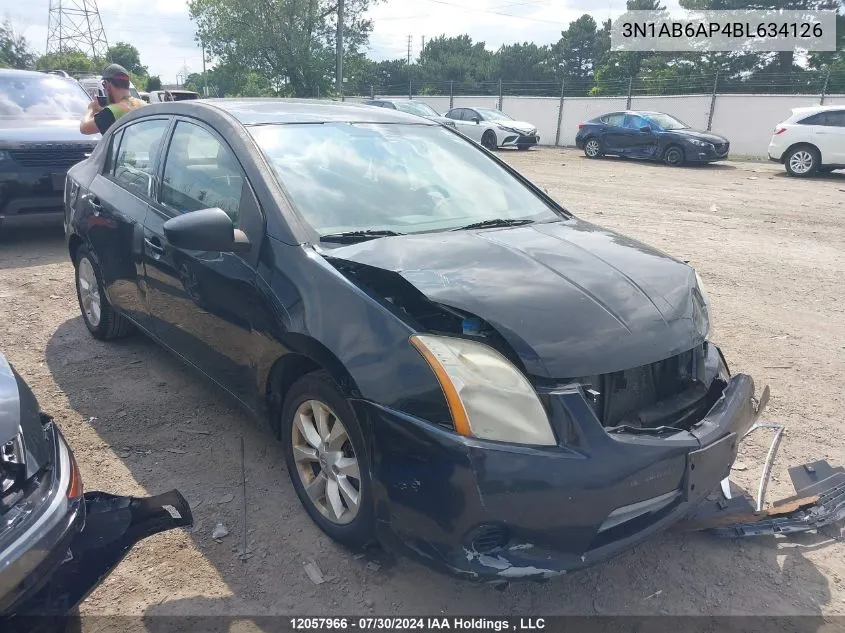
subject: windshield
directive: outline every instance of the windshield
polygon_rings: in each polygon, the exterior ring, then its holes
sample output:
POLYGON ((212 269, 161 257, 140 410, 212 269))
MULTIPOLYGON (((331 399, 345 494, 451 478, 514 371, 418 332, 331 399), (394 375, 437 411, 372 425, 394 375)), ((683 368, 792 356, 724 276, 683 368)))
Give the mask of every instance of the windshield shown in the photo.
POLYGON ((393 103, 398 110, 415 115, 424 117, 439 116, 437 112, 427 105, 423 103, 410 101, 394 101, 393 103))
POLYGON ((664 130, 672 130, 689 128, 690 127, 678 119, 666 114, 649 114, 644 117, 664 130))
POLYGON ((81 118, 91 100, 86 92, 77 82, 52 75, 35 76, 22 74, 0 76, 0 118, 19 118, 26 117, 40 119, 81 118))
POLYGON ((491 219, 552 221, 560 218, 548 205, 470 142, 439 126, 396 124, 389 125, 324 123, 252 126, 249 130, 269 160, 302 216, 320 236, 354 231, 389 231, 411 233, 448 230, 491 219))
POLYGON ((484 120, 494 121, 501 120, 514 120, 504 113, 498 110, 490 109, 478 108, 474 109, 481 115, 484 120))

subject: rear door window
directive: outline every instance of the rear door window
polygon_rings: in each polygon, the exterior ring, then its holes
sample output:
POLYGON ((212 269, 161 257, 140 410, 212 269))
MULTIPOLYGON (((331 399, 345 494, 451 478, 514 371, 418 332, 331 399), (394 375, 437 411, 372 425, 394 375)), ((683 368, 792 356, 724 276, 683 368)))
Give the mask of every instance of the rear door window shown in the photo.
POLYGON ((643 117, 639 115, 633 115, 629 114, 625 115, 624 126, 627 129, 638 130, 644 127, 650 127, 649 122, 643 117))
POLYGON ((624 123, 625 117, 624 113, 615 113, 611 114, 605 115, 600 118, 601 122, 607 125, 619 127, 622 127, 624 123))
POLYGON ((114 164, 114 180, 123 187, 137 195, 146 197, 150 196, 152 181, 155 174, 156 162, 163 137, 169 126, 169 119, 153 119, 131 124, 123 130, 122 137, 114 164))

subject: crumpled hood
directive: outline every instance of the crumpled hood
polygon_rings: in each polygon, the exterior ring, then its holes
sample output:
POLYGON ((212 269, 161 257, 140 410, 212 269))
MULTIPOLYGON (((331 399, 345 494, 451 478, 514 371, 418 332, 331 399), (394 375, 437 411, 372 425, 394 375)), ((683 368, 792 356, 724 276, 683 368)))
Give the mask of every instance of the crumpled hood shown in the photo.
POLYGON ((684 129, 667 131, 672 134, 684 138, 692 138, 716 144, 728 143, 727 139, 721 136, 708 132, 691 128, 686 128, 684 129))
POLYGON ((330 250, 329 256, 396 272, 433 301, 477 315, 495 327, 521 358, 530 374, 557 379, 582 377, 616 371, 655 362, 690 349, 704 341, 700 300, 694 297, 695 273, 691 267, 643 244, 580 220, 569 220, 502 229, 446 232, 383 238, 330 250))
POLYGON ((40 142, 87 142, 93 146, 99 139, 101 135, 84 135, 79 130, 80 121, 71 119, 34 119, 30 118, 14 119, 7 119, 0 117, 0 144, 8 146, 21 143, 40 142))
POLYGON ((27 478, 34 474, 50 461, 51 457, 49 448, 41 425, 40 412, 36 398, 24 381, 16 374, 4 356, 0 353, 0 447, 22 433, 24 441, 27 478))

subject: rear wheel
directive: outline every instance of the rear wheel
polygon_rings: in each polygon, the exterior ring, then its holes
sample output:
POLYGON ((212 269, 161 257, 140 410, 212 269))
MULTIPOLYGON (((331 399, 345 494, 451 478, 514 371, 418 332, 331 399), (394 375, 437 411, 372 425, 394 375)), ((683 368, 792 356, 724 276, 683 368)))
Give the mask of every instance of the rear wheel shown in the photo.
POLYGON ((668 147, 664 153, 664 162, 670 166, 679 166, 683 164, 684 160, 684 153, 682 148, 673 145, 668 147))
POLYGON ((366 448, 362 430, 356 416, 332 378, 324 371, 309 373, 294 384, 287 395, 282 413, 281 429, 287 467, 297 495, 311 518, 327 535, 348 546, 363 546, 373 540, 375 520, 366 448))
POLYGON ((101 273, 90 253, 84 248, 78 248, 75 259, 76 285, 78 300, 83 319, 90 333, 96 338, 104 340, 126 337, 134 331, 133 323, 113 310, 104 291, 101 273))
POLYGON ((596 138, 588 138, 585 143, 584 148, 584 152, 587 157, 592 159, 596 159, 601 157, 603 153, 600 141, 596 138))
POLYGON ((497 149, 497 140, 495 132, 491 130, 486 130, 483 135, 481 141, 482 146, 491 151, 497 149))
POLYGON ((809 177, 813 175, 818 171, 820 164, 820 156, 817 149, 808 145, 800 145, 790 150, 787 155, 784 162, 787 173, 792 176, 799 177, 809 177))

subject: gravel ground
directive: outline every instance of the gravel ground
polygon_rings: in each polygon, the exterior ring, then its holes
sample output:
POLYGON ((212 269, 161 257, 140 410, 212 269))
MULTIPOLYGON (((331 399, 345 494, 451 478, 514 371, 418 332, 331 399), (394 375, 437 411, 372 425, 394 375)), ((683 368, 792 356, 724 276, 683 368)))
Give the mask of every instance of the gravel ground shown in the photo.
MULTIPOLYGON (((60 231, 9 232, 0 238, 0 348, 32 386, 42 405, 62 425, 80 464, 86 487, 126 494, 155 494, 178 486, 194 508, 195 529, 158 535, 140 544, 82 606, 82 614, 504 614, 845 614, 845 547, 840 529, 783 540, 726 541, 702 534, 663 534, 600 566, 544 584, 514 584, 504 592, 455 580, 405 559, 394 560, 377 552, 357 557, 320 534, 302 510, 285 472, 281 450, 267 429, 248 418, 216 388, 141 336, 108 345, 90 338, 80 318, 73 285, 73 274, 60 231), (247 556, 240 557, 244 535, 240 440, 245 442, 247 478, 247 556), (302 564, 315 562, 327 582, 313 584, 302 564), (218 543, 210 536, 218 522, 231 532, 218 543)), ((792 493, 786 467, 820 458, 845 463, 842 380, 845 369, 845 315, 841 298, 845 276, 845 172, 810 180, 789 179, 778 165, 733 162, 677 169, 613 159, 590 161, 574 150, 543 149, 500 154, 581 217, 638 238, 694 265, 703 276, 712 304, 715 338, 735 370, 752 374, 760 387, 770 383, 773 395, 765 418, 787 426, 769 492, 771 500, 792 493)), ((769 443, 766 431, 744 442, 736 481, 753 488, 769 443)))

